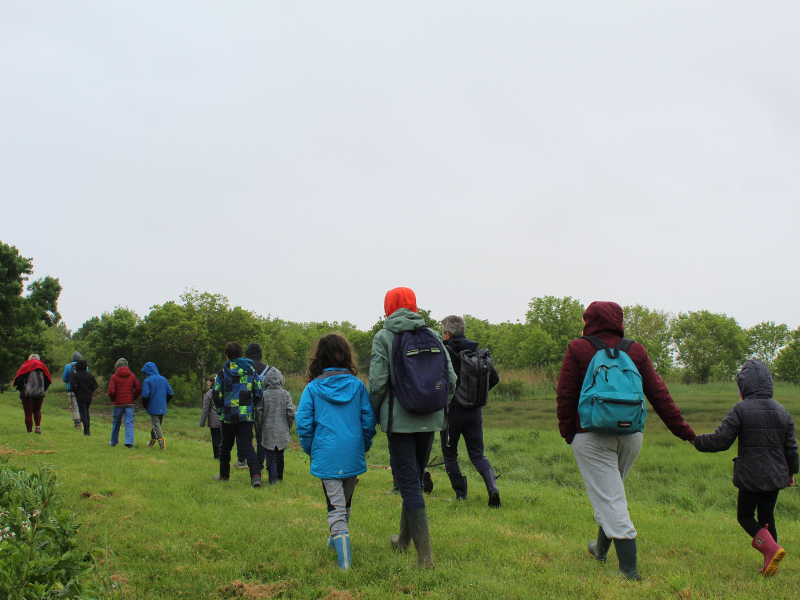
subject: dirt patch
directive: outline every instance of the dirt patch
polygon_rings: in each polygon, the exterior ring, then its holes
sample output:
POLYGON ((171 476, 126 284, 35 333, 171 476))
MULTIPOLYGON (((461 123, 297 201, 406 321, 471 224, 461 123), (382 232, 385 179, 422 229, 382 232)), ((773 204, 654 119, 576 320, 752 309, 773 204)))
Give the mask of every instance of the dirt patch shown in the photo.
POLYGON ((87 499, 94 500, 104 500, 108 497, 88 490, 83 492, 79 496, 87 499))
POLYGON ((225 586, 221 587, 216 592, 218 598, 226 600, 236 600, 240 599, 253 600, 262 600, 281 597, 287 592, 299 586, 299 582, 295 580, 288 580, 265 584, 259 582, 253 583, 247 583, 237 580, 225 586))
POLYGON ((29 449, 24 451, 20 451, 15 449, 6 447, 0 447, 0 456, 14 456, 37 455, 43 455, 52 454, 56 452, 53 450, 43 450, 29 449))
POLYGON ((332 588, 327 589, 328 594, 321 599, 324 600, 355 600, 361 596, 355 595, 348 590, 336 590, 332 588))

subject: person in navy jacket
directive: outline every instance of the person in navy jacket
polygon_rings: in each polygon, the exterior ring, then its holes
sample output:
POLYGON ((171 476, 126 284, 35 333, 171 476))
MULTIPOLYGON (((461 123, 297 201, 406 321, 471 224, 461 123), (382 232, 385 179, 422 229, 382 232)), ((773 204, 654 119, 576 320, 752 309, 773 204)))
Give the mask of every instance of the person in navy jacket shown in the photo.
POLYGON ((329 334, 321 338, 311 353, 307 377, 308 384, 301 397, 296 417, 296 428, 303 450, 311 456, 310 474, 321 478, 328 506, 328 519, 330 534, 328 546, 336 549, 340 568, 348 570, 352 558, 349 534, 349 524, 352 496, 359 475, 367 471, 365 454, 370 449, 375 432, 375 417, 366 386, 356 376, 358 372, 350 345, 344 337, 338 334, 329 334))

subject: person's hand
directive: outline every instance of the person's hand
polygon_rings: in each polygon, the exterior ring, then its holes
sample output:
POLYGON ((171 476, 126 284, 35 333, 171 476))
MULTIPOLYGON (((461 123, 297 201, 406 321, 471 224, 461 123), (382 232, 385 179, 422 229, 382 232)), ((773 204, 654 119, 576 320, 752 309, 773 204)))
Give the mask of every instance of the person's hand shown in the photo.
POLYGON ((792 487, 795 485, 795 475, 791 476, 789 486, 792 487))

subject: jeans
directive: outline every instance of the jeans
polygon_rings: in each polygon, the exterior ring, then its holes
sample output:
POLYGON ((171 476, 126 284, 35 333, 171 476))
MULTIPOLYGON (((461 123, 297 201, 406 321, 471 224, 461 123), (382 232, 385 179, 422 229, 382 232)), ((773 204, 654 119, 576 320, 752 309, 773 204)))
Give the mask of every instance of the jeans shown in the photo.
POLYGON ((116 446, 119 442, 119 432, 124 418, 125 434, 125 445, 134 445, 134 406, 126 406, 124 407, 114 407, 112 413, 113 422, 111 436, 111 443, 116 446))
POLYGON ((253 422, 244 422, 230 423, 222 422, 220 429, 222 437, 220 452, 220 477, 224 479, 228 479, 230 475, 230 463, 232 446, 236 443, 238 452, 242 454, 248 465, 251 477, 254 475, 260 475, 261 471, 258 466, 256 453, 252 445, 253 439, 253 422))
POLYGON ((491 469, 491 464, 484 454, 482 413, 480 407, 467 411, 448 414, 447 430, 440 433, 442 454, 447 474, 452 479, 456 477, 460 479, 462 475, 458 461, 458 444, 461 436, 463 435, 469 457, 476 470, 481 474, 491 469))
POLYGON ((425 508, 425 503, 422 492, 422 477, 428 463, 434 437, 434 432, 419 432, 415 433, 391 433, 387 434, 392 472, 402 498, 403 507, 407 512, 425 508))
MULTIPOLYGON (((262 445, 262 440, 260 428, 254 424, 256 447, 256 455, 259 466, 259 470, 263 472, 266 458, 266 449, 262 445)), ((237 458, 238 462, 247 462, 245 454, 239 449, 238 442, 237 445, 237 458)))
POLYGON ((752 538, 763 528, 766 528, 777 543, 778 537, 775 525, 774 509, 777 501, 779 490, 764 492, 756 492, 740 489, 738 494, 737 517, 739 523, 752 538), (753 517, 757 508, 758 514, 758 521, 753 517))

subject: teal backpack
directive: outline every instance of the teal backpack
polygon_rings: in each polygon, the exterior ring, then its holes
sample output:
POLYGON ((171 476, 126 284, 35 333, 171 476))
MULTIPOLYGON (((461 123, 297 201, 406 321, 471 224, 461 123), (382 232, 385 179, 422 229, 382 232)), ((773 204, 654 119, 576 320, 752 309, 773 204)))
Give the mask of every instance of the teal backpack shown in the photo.
POLYGON ((634 341, 622 337, 615 349, 609 349, 606 343, 594 336, 582 336, 598 350, 587 370, 581 390, 578 407, 581 428, 586 431, 620 435, 634 434, 643 431, 645 422, 646 408, 641 375, 627 352, 634 341))

